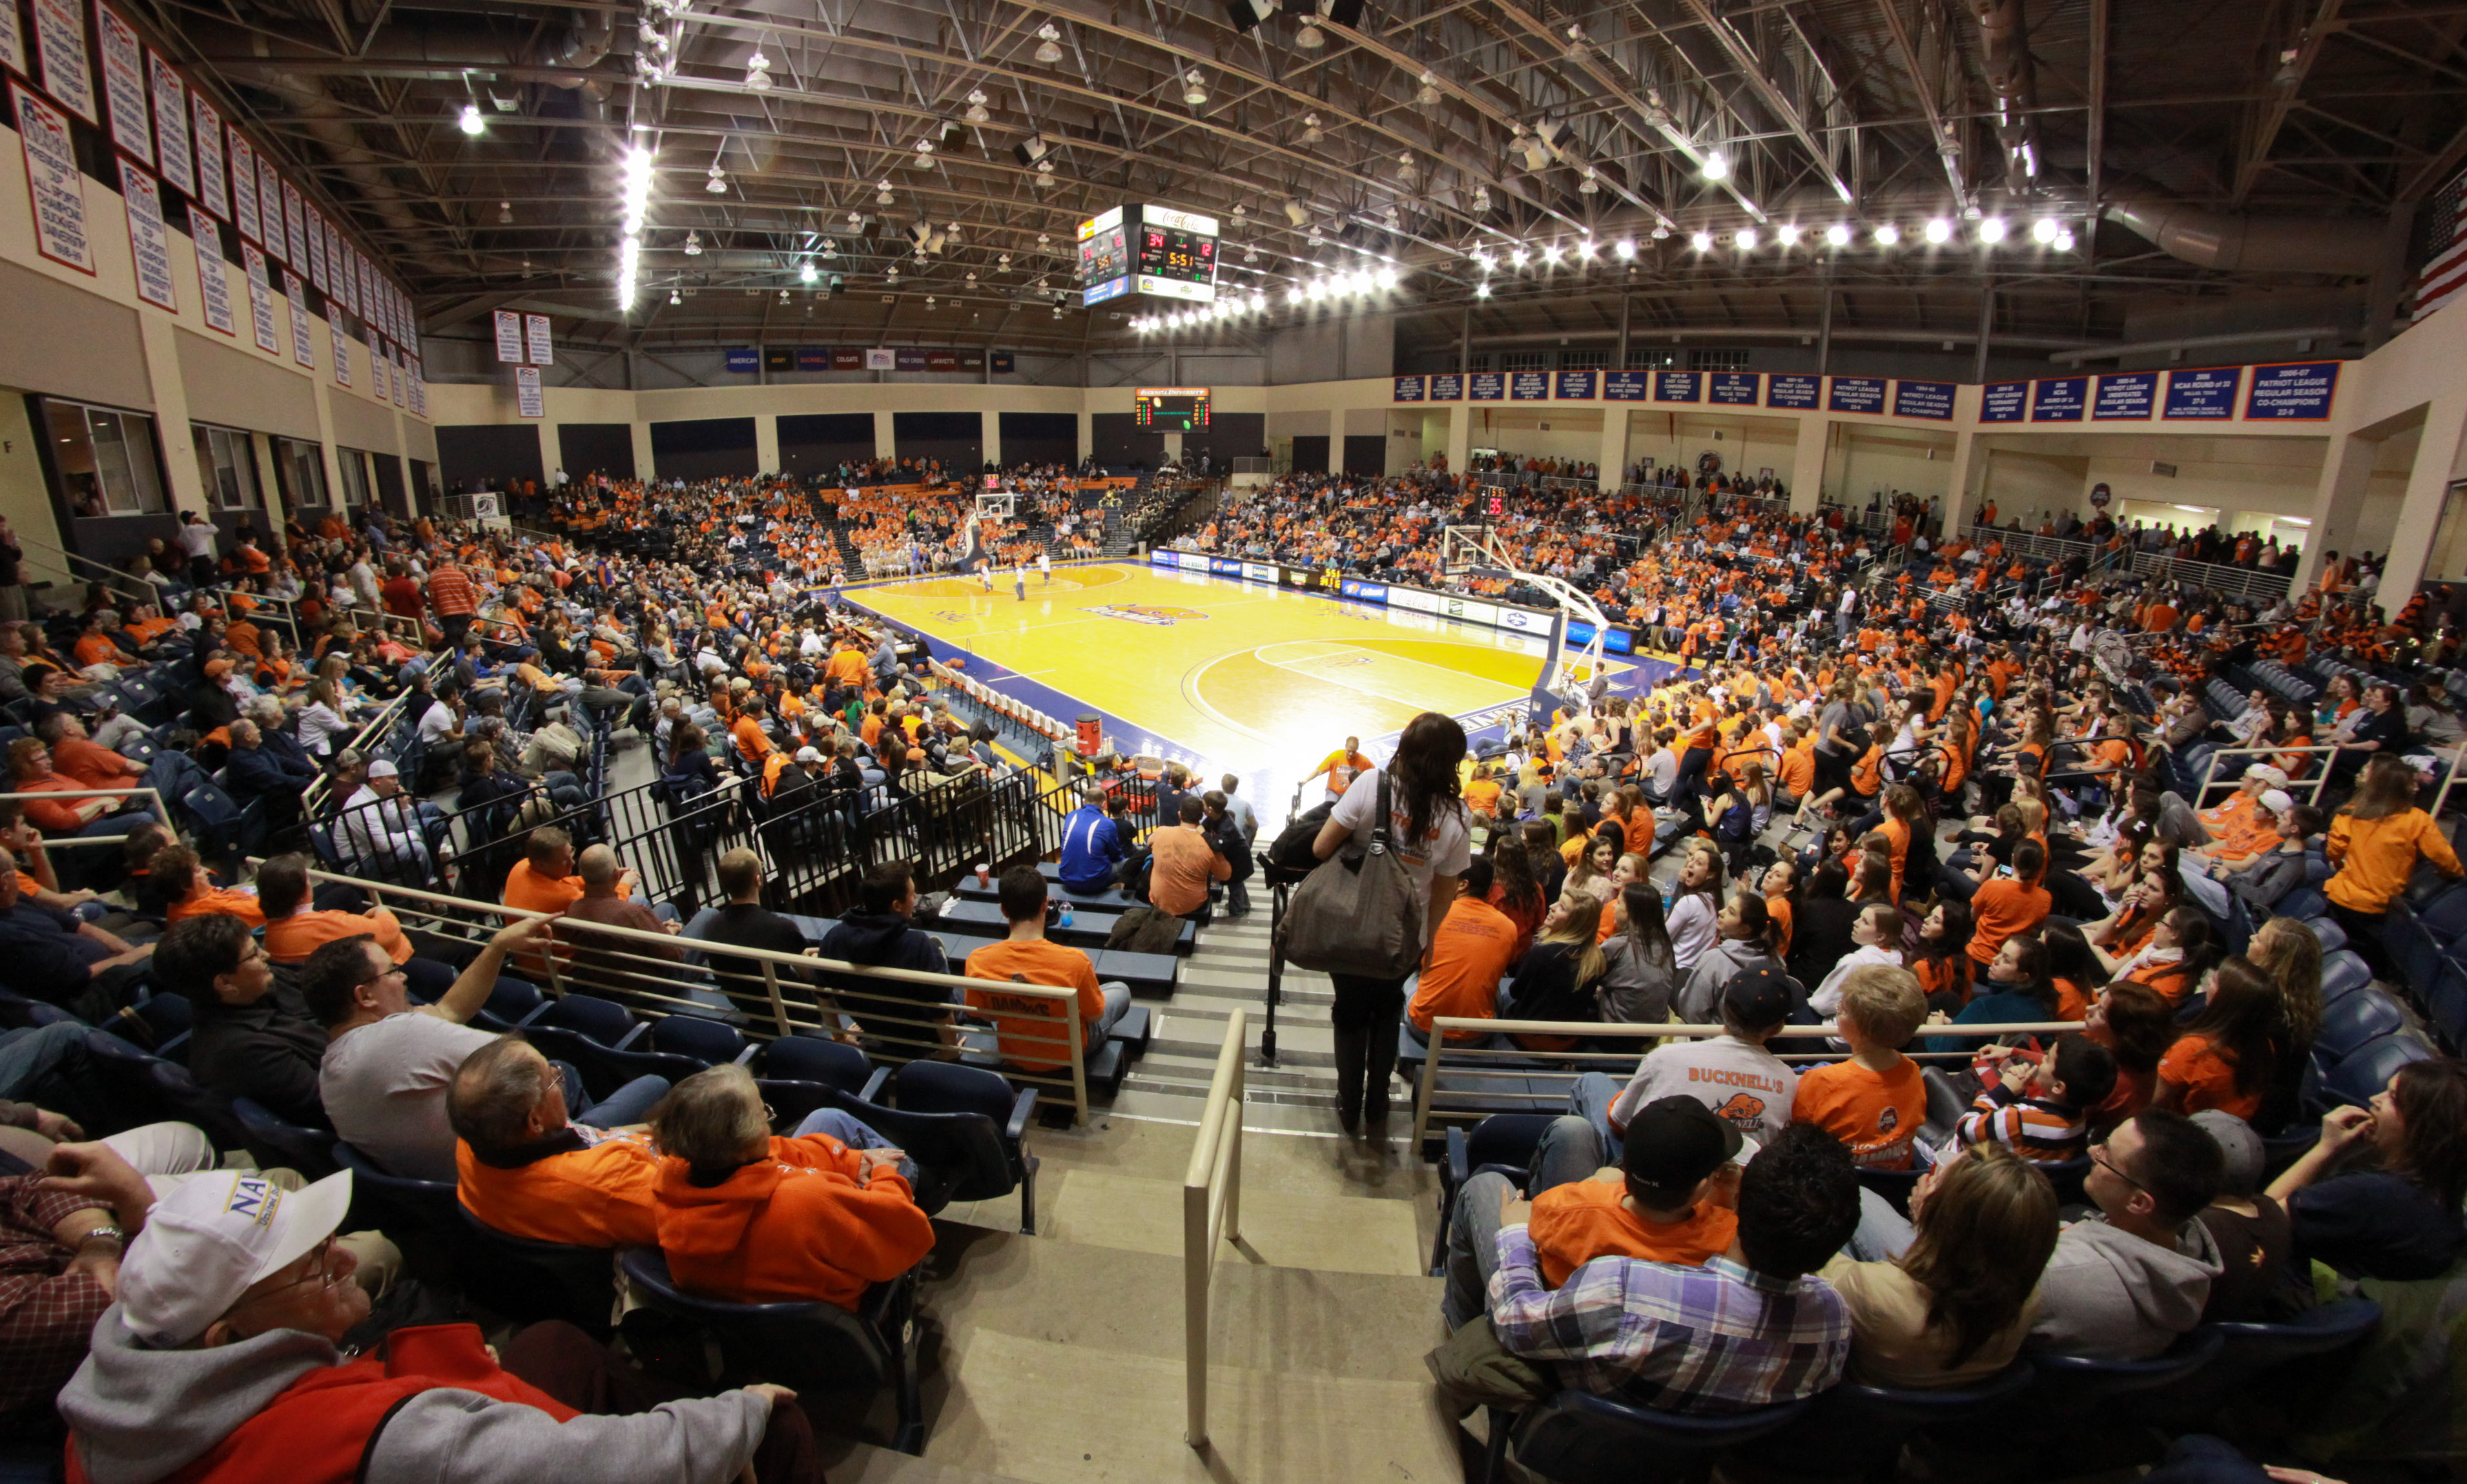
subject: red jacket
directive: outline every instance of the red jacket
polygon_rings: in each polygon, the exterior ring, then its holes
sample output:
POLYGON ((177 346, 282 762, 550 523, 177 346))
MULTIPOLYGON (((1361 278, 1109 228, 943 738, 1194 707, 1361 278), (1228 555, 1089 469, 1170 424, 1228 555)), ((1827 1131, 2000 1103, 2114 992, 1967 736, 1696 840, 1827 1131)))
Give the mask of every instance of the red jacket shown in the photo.
POLYGON ((894 1165, 877 1165, 868 1180, 859 1176, 860 1155, 828 1135, 771 1138, 769 1158, 740 1168, 714 1187, 697 1187, 681 1158, 661 1159, 655 1196, 658 1239, 675 1282, 691 1293, 727 1301, 824 1300, 853 1310, 872 1284, 894 1278, 911 1269, 935 1244, 931 1223, 894 1165))

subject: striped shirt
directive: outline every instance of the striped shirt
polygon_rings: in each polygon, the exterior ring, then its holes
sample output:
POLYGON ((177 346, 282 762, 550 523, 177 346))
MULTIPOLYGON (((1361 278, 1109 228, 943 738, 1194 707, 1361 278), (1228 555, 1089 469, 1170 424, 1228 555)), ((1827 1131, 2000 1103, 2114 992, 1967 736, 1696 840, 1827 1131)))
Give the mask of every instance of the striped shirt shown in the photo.
POLYGON ((468 616, 476 613, 476 592, 470 579, 461 569, 449 565, 441 567, 429 577, 428 599, 439 615, 445 617, 468 616))
POLYGON ((1957 1140, 1962 1145, 1992 1141, 2008 1145, 2025 1159, 2036 1163, 2057 1163, 2080 1158, 2086 1149, 2086 1123, 2083 1113, 2044 1098, 2025 1098, 2002 1085, 1992 1085, 1976 1097, 1972 1111, 1963 1115, 1957 1127, 1957 1140))
POLYGON ((1730 1413, 1812 1395, 1841 1381, 1852 1331, 1847 1307, 1835 1290, 1813 1274, 1787 1281, 1765 1276, 1724 1255, 1695 1267, 1604 1256, 1579 1266, 1557 1291, 1545 1290, 1528 1225, 1504 1226, 1497 1235, 1498 1266, 1489 1288, 1490 1309, 1503 1349, 1526 1359, 1557 1362, 1562 1383, 1629 1404, 1695 1414, 1730 1413))

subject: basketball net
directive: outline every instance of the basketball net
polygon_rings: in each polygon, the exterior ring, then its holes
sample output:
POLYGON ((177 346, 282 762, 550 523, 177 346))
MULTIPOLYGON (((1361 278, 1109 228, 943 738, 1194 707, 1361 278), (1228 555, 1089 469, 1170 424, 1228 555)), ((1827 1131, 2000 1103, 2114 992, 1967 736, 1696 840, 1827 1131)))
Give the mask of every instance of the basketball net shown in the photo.
POLYGON ((1442 530, 1441 571, 1447 576, 1471 574, 1523 583, 1547 595, 1561 612, 1561 622, 1553 632, 1546 688, 1565 701, 1572 710, 1581 712, 1589 708, 1589 686, 1603 674, 1603 641, 1610 623, 1592 597, 1558 577, 1518 567, 1489 526, 1450 526, 1442 530), (1571 620, 1591 624, 1592 636, 1584 645, 1571 649, 1567 625, 1571 620))

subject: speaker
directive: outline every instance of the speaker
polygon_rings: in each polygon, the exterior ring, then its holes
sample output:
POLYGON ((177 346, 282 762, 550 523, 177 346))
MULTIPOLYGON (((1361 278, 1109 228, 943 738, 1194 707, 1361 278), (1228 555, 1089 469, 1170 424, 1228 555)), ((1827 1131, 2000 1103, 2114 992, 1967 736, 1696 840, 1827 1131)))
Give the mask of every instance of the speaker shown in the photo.
POLYGON ((1014 156, 1023 167, 1032 168, 1051 151, 1049 144, 1039 135, 1032 135, 1013 147, 1014 156))
POLYGON ((1237 33, 1248 34, 1275 11, 1272 0, 1224 0, 1224 6, 1231 24, 1237 33))
POLYGON ((1324 0, 1323 12, 1326 19, 1336 24, 1349 28, 1359 29, 1365 9, 1364 0, 1324 0))

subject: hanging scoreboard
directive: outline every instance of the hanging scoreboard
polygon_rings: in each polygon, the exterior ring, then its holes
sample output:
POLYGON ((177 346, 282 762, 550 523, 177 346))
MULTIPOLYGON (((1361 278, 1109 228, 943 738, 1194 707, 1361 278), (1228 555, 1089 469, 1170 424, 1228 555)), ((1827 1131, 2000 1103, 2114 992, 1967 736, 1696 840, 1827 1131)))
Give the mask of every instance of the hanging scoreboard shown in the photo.
POLYGON ((1142 294, 1205 304, 1214 301, 1218 219, 1154 204, 1118 206, 1081 224, 1078 230, 1080 281, 1084 307, 1128 294, 1142 294))
POLYGON ((1142 388, 1135 391, 1135 426, 1164 431, 1186 432, 1206 429, 1210 424, 1210 388, 1142 388))

